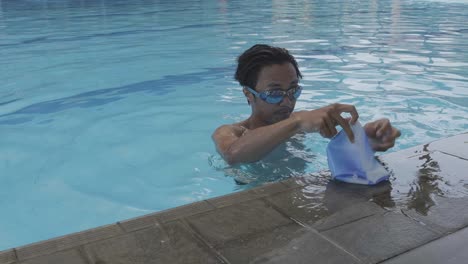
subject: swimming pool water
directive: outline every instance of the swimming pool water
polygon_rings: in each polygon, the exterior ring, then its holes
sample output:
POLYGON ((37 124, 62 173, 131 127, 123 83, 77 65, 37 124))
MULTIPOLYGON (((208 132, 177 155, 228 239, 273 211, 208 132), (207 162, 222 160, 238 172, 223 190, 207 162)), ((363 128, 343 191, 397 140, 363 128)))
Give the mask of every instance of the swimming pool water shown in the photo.
POLYGON ((0 209, 0 250, 109 223, 251 187, 264 181, 277 180, 326 168, 325 148, 327 141, 314 134, 287 144, 284 151, 269 161, 237 168, 228 168, 216 153, 210 135, 217 126, 242 120, 251 113, 240 88, 233 80, 236 56, 255 43, 267 43, 287 48, 297 57, 303 76, 304 92, 297 104, 297 109, 313 109, 337 102, 355 104, 363 122, 386 116, 403 131, 395 150, 468 131, 468 3, 464 1, 318 1, 236 1, 80 0, 24 0, 0 1, 0 209), (252 183, 238 186, 233 178, 252 183))

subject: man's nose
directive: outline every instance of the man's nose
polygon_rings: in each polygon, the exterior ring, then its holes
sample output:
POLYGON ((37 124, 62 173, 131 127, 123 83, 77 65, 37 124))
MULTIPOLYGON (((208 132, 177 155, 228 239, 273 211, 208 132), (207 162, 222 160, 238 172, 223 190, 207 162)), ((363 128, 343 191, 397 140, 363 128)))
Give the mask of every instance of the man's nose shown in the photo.
POLYGON ((286 95, 283 98, 283 99, 280 104, 282 106, 292 106, 294 103, 290 96, 286 95))

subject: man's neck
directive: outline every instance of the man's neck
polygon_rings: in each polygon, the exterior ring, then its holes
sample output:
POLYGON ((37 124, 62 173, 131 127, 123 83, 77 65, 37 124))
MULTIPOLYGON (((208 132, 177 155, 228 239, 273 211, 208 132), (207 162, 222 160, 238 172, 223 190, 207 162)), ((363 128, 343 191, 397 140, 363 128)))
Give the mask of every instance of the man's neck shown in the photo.
POLYGON ((257 116, 255 115, 251 115, 249 118, 242 122, 245 127, 251 130, 261 127, 265 126, 270 125, 270 124, 261 119, 257 116))

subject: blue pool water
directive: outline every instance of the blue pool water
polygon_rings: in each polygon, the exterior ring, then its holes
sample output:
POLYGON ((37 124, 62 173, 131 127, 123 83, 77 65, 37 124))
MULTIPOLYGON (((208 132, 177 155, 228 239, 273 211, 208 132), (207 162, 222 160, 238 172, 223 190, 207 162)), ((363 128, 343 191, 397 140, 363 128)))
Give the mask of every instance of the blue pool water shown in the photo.
POLYGON ((288 142, 284 155, 273 162, 265 162, 238 168, 228 168, 216 153, 210 135, 217 126, 242 120, 251 113, 239 87, 233 80, 236 56, 255 43, 266 43, 288 48, 297 58, 304 76, 303 85, 305 89, 297 104, 297 109, 313 109, 337 102, 356 105, 363 123, 381 117, 389 117, 403 132, 395 149, 401 149, 468 131, 468 1, 322 1, 318 0, 302 1, 183 0, 169 1, 147 0, 0 0, 0 211, 0 250, 53 237, 244 189, 266 181, 276 180, 326 168, 325 147, 328 140, 309 134, 298 143, 288 142), (237 185, 234 177, 251 183, 246 185, 237 185))

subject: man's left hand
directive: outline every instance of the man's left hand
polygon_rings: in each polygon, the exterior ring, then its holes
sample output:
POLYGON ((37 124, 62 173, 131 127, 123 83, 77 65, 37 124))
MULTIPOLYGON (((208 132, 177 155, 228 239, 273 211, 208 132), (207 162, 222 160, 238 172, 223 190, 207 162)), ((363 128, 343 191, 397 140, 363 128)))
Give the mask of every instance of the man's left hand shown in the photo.
POLYGON ((394 146, 396 138, 397 138, 402 134, 399 130, 392 126, 388 119, 384 118, 385 119, 380 119, 366 124, 364 127, 366 133, 369 138, 372 147, 374 151, 385 151, 394 146))

